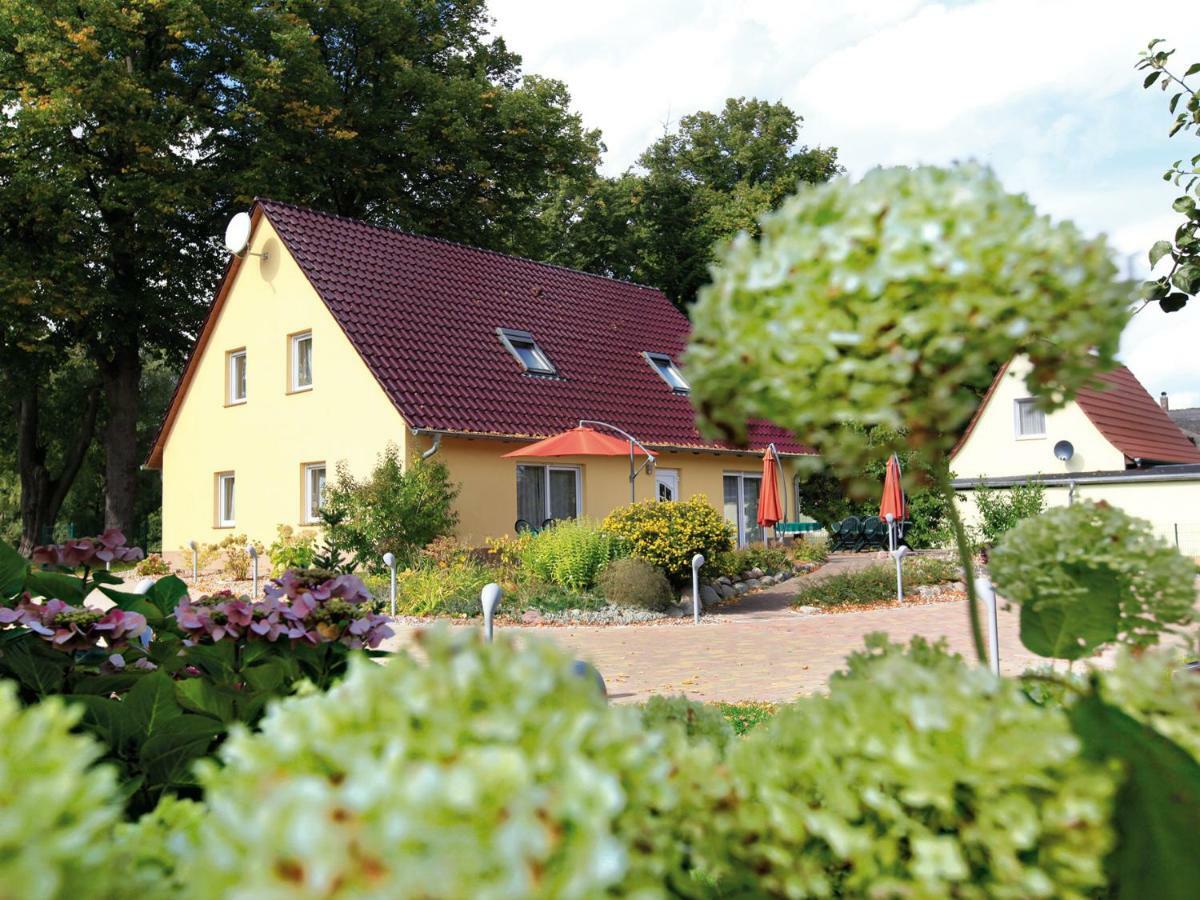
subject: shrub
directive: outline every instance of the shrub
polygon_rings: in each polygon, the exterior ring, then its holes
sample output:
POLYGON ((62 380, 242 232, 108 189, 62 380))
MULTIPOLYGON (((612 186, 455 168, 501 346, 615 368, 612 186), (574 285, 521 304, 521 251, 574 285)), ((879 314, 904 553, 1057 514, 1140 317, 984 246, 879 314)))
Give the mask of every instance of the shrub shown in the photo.
POLYGON ((733 577, 757 567, 767 573, 792 570, 792 557, 789 551, 779 546, 752 546, 743 548, 726 551, 717 555, 703 570, 708 575, 720 575, 733 577))
POLYGON ((745 734, 772 718, 780 707, 776 704, 758 701, 745 701, 736 703, 717 703, 716 707, 729 724, 736 735, 740 736, 745 734))
POLYGON ((829 552, 828 548, 829 544, 828 538, 824 535, 805 534, 797 537, 788 548, 796 562, 825 562, 828 558, 829 552))
MULTIPOLYGON (((858 605, 867 605, 896 599, 896 579, 894 563, 887 563, 829 576, 805 585, 797 594, 793 605, 828 608, 858 605)), ((957 581, 961 575, 956 565, 948 561, 931 557, 908 557, 902 562, 903 584, 906 592, 918 586, 940 584, 957 581)))
POLYGON ((591 591, 580 592, 554 584, 525 578, 515 583, 501 604, 502 608, 510 608, 515 610, 534 609, 544 612, 559 613, 574 610, 594 611, 604 609, 608 604, 603 597, 591 591))
POLYGON ((1010 530, 1021 521, 1039 514, 1045 509, 1045 488, 1041 482, 1036 480, 1023 484, 1018 484, 1006 489, 995 489, 981 483, 972 493, 979 517, 977 542, 993 546, 1010 530))
POLYGON ((991 553, 990 569, 1000 595, 1020 605, 1020 628, 1022 644, 1042 656, 1074 660, 1091 654, 1105 644, 1119 640, 1132 647, 1148 647, 1158 642, 1160 635, 1194 619, 1194 565, 1174 548, 1154 537, 1149 524, 1105 503, 1079 502, 1071 506, 1057 508, 1017 524, 991 553))
POLYGON ((1109 819, 1115 784, 1110 768, 1085 762, 1065 713, 1037 707, 1018 688, 917 639, 908 653, 877 635, 869 640, 867 652, 851 656, 847 672, 832 679, 827 697, 809 697, 781 709, 770 721, 731 746, 729 756, 736 799, 726 815, 709 819, 714 841, 731 859, 715 862, 728 873, 718 883, 724 893, 784 896, 1090 896, 1105 884, 1104 857, 1114 841, 1109 819))
MULTIPOLYGON (((495 580, 495 571, 471 558, 466 558, 459 562, 442 566, 425 559, 397 572, 397 614, 406 616, 477 615, 481 613, 480 596, 483 586, 495 580)), ((376 609, 387 609, 390 588, 388 576, 375 576, 368 583, 376 599, 376 609)))
POLYGON ((183 875, 197 897, 292 895, 320 896, 571 897, 660 893, 666 884, 686 881, 687 836, 675 824, 694 820, 680 808, 707 793, 691 785, 716 764, 712 748, 688 745, 677 735, 645 730, 637 709, 607 704, 591 679, 576 675, 571 658, 543 641, 528 640, 520 651, 502 633, 493 644, 481 644, 475 636, 435 628, 422 635, 427 665, 401 654, 385 666, 357 663, 346 680, 326 693, 286 700, 272 707, 257 733, 237 731, 220 750, 221 765, 205 764, 200 771, 210 809, 183 875))
POLYGON ((669 582, 662 571, 644 560, 636 558, 617 559, 606 566, 600 576, 599 591, 611 603, 620 607, 663 611, 674 601, 673 591, 669 582))
POLYGON ((136 575, 145 577, 150 576, 154 576, 158 577, 170 575, 172 571, 171 568, 161 556, 157 555, 150 555, 135 564, 134 571, 136 575))
MULTIPOLYGON (((218 555, 223 559, 222 572, 230 579, 236 581, 249 579, 252 561, 248 550, 249 542, 245 534, 228 535, 216 545, 218 555)), ((255 542, 254 546, 260 557, 265 551, 260 543, 255 542)))
POLYGON ((689 699, 682 695, 670 697, 655 694, 641 708, 643 724, 649 729, 663 730, 677 727, 689 741, 709 741, 723 750, 734 736, 735 730, 721 708, 689 699))
POLYGON ((681 582, 690 578, 692 557, 699 552, 708 560, 733 547, 733 530, 701 494, 680 502, 642 501, 616 509, 604 520, 603 529, 622 540, 632 554, 664 570, 668 577, 681 582))
POLYGON ((56 697, 22 711, 12 682, 0 681, 0 838, 0 894, 34 900, 72 896, 101 898, 117 890, 119 873, 113 866, 105 843, 120 817, 120 805, 113 769, 91 765, 103 754, 99 744, 90 737, 72 733, 84 711, 78 706, 67 706, 56 697))
POLYGON ((281 524, 277 526, 277 539, 266 549, 271 562, 273 576, 280 574, 287 569, 312 567, 315 561, 317 534, 313 529, 302 529, 298 531, 289 525, 281 524))
POLYGON ((414 459, 403 466, 396 445, 389 445, 380 456, 370 476, 364 480, 355 479, 344 464, 338 464, 336 479, 326 489, 323 517, 328 539, 344 550, 354 554, 368 572, 379 575, 387 570, 381 559, 388 552, 393 553, 401 564, 411 562, 417 551, 438 537, 451 533, 459 520, 453 505, 460 489, 450 478, 447 468, 439 461, 414 459))
POLYGON ((586 520, 562 520, 543 530, 527 541, 522 552, 522 561, 529 574, 538 579, 577 590, 584 590, 593 587, 602 568, 611 560, 621 555, 621 543, 612 535, 586 520))

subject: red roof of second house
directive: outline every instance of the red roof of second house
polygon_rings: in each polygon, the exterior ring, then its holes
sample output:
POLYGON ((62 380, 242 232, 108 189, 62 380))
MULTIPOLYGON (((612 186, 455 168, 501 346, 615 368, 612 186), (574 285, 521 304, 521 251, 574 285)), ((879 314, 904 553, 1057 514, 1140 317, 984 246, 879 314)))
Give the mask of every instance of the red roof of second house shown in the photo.
MULTIPOLYGON (((674 392, 641 354, 664 353, 677 361, 688 338, 689 322, 659 290, 387 228, 269 200, 257 200, 254 212, 264 214, 390 399, 412 427, 432 431, 517 437, 543 437, 575 427, 582 418, 600 420, 619 426, 647 444, 688 448, 744 449, 700 436, 688 396, 674 392), (498 328, 529 332, 557 370, 554 377, 526 374, 499 339, 498 328)), ((747 447, 758 451, 773 441, 782 453, 814 453, 781 428, 765 422, 749 424, 747 447)))
POLYGON ((1088 417, 1110 443, 1130 459, 1141 459, 1149 462, 1200 463, 1200 449, 1191 443, 1156 400, 1149 394, 1127 367, 1120 366, 1098 377, 1096 386, 1078 391, 1077 401, 1088 417))

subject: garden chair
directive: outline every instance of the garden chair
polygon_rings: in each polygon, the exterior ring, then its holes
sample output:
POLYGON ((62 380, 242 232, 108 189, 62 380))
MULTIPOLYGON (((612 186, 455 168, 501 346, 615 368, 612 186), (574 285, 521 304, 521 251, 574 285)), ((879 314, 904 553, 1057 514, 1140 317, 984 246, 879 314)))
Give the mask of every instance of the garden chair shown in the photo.
POLYGON ((514 528, 515 533, 520 534, 524 532, 528 532, 534 530, 530 522, 520 518, 515 521, 514 528))
POLYGON ((889 540, 887 523, 876 515, 862 520, 862 542, 861 547, 868 549, 888 549, 889 540))
POLYGON ((861 526, 860 521, 856 516, 850 516, 833 526, 830 543, 830 550, 834 551, 841 550, 858 550, 862 544, 861 526))

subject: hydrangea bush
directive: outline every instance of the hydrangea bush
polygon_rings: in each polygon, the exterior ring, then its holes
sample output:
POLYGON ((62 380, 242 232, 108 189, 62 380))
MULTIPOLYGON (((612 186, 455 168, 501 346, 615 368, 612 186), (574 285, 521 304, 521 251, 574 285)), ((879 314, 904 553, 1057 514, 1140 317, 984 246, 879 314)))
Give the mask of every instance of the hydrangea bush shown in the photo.
POLYGON ((710 430, 740 440, 749 418, 769 418, 812 445, 845 476, 905 443, 936 458, 950 449, 978 402, 962 385, 988 381, 1014 354, 1027 353, 1033 365, 1029 388, 1050 408, 1062 404, 1099 372, 1110 369, 1129 310, 1127 290, 1118 283, 1110 249, 1102 239, 1087 239, 1072 225, 1041 216, 1024 196, 1007 193, 989 169, 970 163, 949 168, 879 168, 855 182, 845 177, 807 188, 761 219, 761 237, 742 235, 719 253, 712 284, 702 290, 692 313, 693 329, 686 362, 693 398, 710 430), (868 445, 866 432, 847 425, 887 426, 893 446, 868 445))
POLYGON ((184 874, 193 896, 303 896, 584 897, 614 891, 658 897, 673 880, 683 880, 688 835, 675 829, 683 806, 705 796, 689 781, 715 763, 715 750, 643 728, 637 709, 607 706, 592 680, 575 674, 570 659, 546 643, 531 641, 520 651, 505 639, 489 645, 440 629, 423 633, 424 664, 401 654, 385 666, 356 663, 346 679, 327 693, 281 702, 272 708, 257 733, 237 728, 220 752, 221 765, 205 763, 202 772, 209 812, 184 874))
POLYGON ((83 711, 54 698, 22 710, 12 682, 0 682, 0 895, 25 900, 66 897, 105 897, 115 886, 108 841, 121 816, 115 776, 111 769, 92 767, 103 751, 90 737, 72 733, 83 711))
POLYGON ((990 571, 1001 596, 1020 605, 1021 642, 1033 652, 1052 658, 1079 659, 1118 639, 1128 646, 1142 648, 1156 644, 1163 633, 1194 620, 1195 565, 1153 534, 1150 524, 1105 503, 1085 501, 1023 520, 1006 533, 990 557, 990 571))

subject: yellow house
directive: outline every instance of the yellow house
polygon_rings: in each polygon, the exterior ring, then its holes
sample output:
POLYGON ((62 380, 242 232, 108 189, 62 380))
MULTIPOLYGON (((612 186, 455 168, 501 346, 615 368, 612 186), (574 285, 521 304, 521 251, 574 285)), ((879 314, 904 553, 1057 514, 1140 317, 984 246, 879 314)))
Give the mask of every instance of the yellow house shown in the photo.
POLYGON ((1037 479, 1045 485, 1047 506, 1063 505, 1078 499, 1104 500, 1152 523, 1160 536, 1176 543, 1188 555, 1200 555, 1200 452, 1125 366, 1101 376, 1094 387, 1081 391, 1077 399, 1054 413, 1038 410, 1025 383, 1031 367, 1026 357, 1018 357, 1001 369, 952 455, 953 484, 967 502, 965 515, 972 521, 978 519, 972 493, 981 483, 1000 489, 1037 479))
MULTIPOLYGON (((475 545, 513 531, 517 522, 580 516, 599 518, 630 499, 628 459, 596 457, 506 460, 504 453, 593 419, 626 431, 658 454, 653 472, 635 479, 637 497, 671 500, 702 494, 722 510, 744 542, 762 538, 756 519, 764 449, 774 443, 782 460, 785 484, 793 484, 796 457, 811 453, 783 430, 764 422, 751 422, 747 448, 704 439, 697 431, 685 376, 676 365, 689 333, 687 320, 658 290, 263 200, 253 205, 247 250, 231 260, 160 429, 147 465, 163 470, 163 550, 176 553, 192 541, 210 543, 236 532, 269 543, 279 525, 315 525, 326 480, 341 462, 356 476, 366 475, 388 442, 398 445, 405 460, 430 455, 444 462, 460 487, 458 538, 475 545)), ((785 511, 794 514, 794 493, 785 489, 785 511)))

